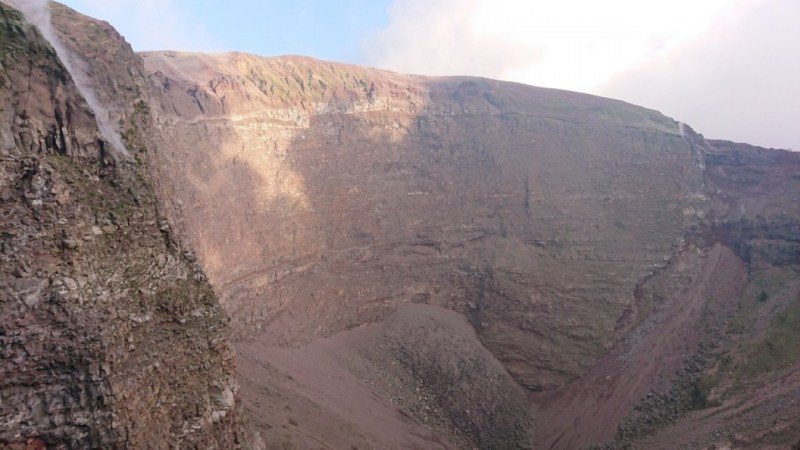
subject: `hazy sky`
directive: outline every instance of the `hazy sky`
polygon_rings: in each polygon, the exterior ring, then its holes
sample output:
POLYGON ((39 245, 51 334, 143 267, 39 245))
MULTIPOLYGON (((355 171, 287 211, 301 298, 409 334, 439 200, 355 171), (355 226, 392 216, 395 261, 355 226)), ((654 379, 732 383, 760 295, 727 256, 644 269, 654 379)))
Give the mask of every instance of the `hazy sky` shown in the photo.
POLYGON ((63 2, 82 12, 108 21, 118 28, 136 50, 171 49, 205 51, 237 50, 264 55, 302 54, 324 59, 369 65, 404 72, 438 75, 475 75, 603 95, 652 108, 688 124, 707 137, 747 142, 762 146, 800 149, 800 21, 800 0, 678 0, 664 1, 634 0, 328 0, 266 1, 156 0, 67 0, 63 2))

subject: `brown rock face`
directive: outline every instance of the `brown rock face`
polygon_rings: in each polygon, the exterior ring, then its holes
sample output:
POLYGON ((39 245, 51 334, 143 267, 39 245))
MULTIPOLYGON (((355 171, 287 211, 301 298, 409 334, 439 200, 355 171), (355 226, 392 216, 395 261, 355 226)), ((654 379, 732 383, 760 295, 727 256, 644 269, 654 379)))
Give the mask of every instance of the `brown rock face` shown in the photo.
POLYGON ((706 184, 712 204, 707 221, 701 221, 681 242, 669 264, 636 287, 636 300, 620 319, 620 328, 628 330, 623 339, 584 376, 540 399, 537 420, 537 445, 541 448, 578 448, 604 443, 607 447, 662 448, 741 448, 790 447, 799 429, 795 419, 800 411, 800 347, 787 336, 797 329, 800 289, 799 268, 800 213, 796 200, 800 191, 800 155, 727 142, 705 140, 686 129, 687 140, 704 151, 706 184))
MULTIPOLYGON (((199 266, 185 257, 180 243, 158 211, 146 163, 115 162, 98 133, 95 118, 52 49, 18 12, 0 3, 0 40, 2 44, 0 86, 0 237, 0 448, 159 448, 193 446, 205 448, 233 448, 236 444, 238 425, 233 353, 226 336, 227 320, 199 266)), ((151 125, 145 111, 134 111, 133 104, 120 103, 119 116, 133 131, 127 135, 130 146, 143 150, 141 132, 151 125)), ((108 47, 115 46, 133 62, 137 58, 109 28, 90 22, 108 47)), ((133 91, 135 86, 117 78, 119 91, 133 91)), ((96 36, 76 35, 77 45, 96 36)))
POLYGON ((606 99, 478 79, 426 79, 298 58, 264 59, 240 54, 208 55, 162 53, 144 55, 145 66, 163 92, 160 119, 165 141, 176 145, 158 155, 174 221, 189 237, 231 316, 237 337, 258 335, 276 344, 305 342, 366 322, 383 319, 399 305, 412 301, 441 306, 469 315, 483 343, 524 386, 533 389, 552 388, 584 372, 613 342, 616 319, 631 300, 636 282, 662 264, 685 229, 703 215, 708 203, 703 193, 702 157, 682 139, 677 123, 654 112, 606 99))
MULTIPOLYGON (((799 358, 794 344, 781 351, 795 318, 797 254, 797 160, 796 155, 703 139, 688 127, 650 111, 607 99, 479 79, 415 77, 295 57, 268 59, 239 54, 207 55, 167 52, 142 55, 160 104, 154 105, 166 150, 157 155, 169 217, 192 243, 231 317, 240 352, 247 355, 245 387, 255 394, 247 406, 261 426, 283 419, 261 416, 267 399, 257 395, 259 383, 286 388, 280 376, 301 376, 297 364, 284 363, 288 350, 263 351, 265 347, 304 344, 367 323, 389 327, 402 304, 422 302, 466 315, 487 353, 478 352, 481 368, 498 361, 515 382, 532 391, 547 391, 517 410, 486 389, 474 390, 497 423, 461 414, 471 403, 453 396, 455 409, 431 399, 441 394, 440 380, 450 380, 447 349, 382 342, 375 331, 368 344, 343 337, 338 364, 457 446, 569 448, 596 445, 669 446, 669 436, 682 435, 687 447, 736 442, 787 442, 793 428, 768 429, 769 419, 781 424, 792 414, 765 413, 779 401, 760 390, 751 404, 760 412, 743 418, 741 405, 723 410, 722 420, 696 419, 706 408, 747 398, 753 391, 737 380, 766 375, 764 383, 777 383, 799 358), (506 433, 502 420, 524 416, 537 410, 533 435, 506 433), (725 426, 760 430, 726 441, 725 426), (744 333, 736 329, 756 316, 759 326, 744 333), (760 361, 759 349, 772 349, 776 360, 760 361), (409 395, 399 386, 418 386, 425 394, 409 395), (755 307, 752 298, 774 299, 755 307)), ((312 404, 322 412, 330 402, 297 383, 296 404, 312 404)), ((440 325, 452 343, 469 341, 462 332, 440 325)), ((312 343, 298 358, 328 360, 312 343)), ((296 437, 314 425, 290 425, 296 437)))

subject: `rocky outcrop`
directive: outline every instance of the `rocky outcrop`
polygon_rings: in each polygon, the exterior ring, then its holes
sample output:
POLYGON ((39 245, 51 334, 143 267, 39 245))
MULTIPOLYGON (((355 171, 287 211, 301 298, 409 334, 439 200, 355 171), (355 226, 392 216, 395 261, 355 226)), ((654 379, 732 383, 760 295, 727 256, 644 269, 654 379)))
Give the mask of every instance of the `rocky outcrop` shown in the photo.
MULTIPOLYGON (((97 130, 94 114, 76 89, 71 76, 42 37, 16 10, 0 4, 0 39, 2 46, 0 149, 0 351, 0 448, 164 448, 171 447, 234 448, 238 438, 237 388, 232 350, 227 339, 227 319, 202 271, 162 217, 154 195, 141 132, 151 125, 145 111, 136 111, 133 102, 118 109, 119 119, 131 130, 126 137, 139 162, 117 161, 97 130)), ((132 60, 137 58, 108 26, 89 21, 88 29, 100 35, 76 35, 75 42, 84 39, 118 49, 132 60)), ((109 80, 120 90, 132 88, 124 79, 109 80)), ((56 16, 68 10, 56 5, 56 16)), ((103 69, 95 64, 97 80, 103 69)))

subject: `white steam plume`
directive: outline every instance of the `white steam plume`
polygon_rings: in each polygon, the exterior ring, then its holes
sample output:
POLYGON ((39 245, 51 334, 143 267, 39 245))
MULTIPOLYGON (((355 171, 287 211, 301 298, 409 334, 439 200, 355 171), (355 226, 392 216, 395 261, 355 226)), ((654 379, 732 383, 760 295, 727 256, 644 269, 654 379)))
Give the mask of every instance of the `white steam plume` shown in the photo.
POLYGON ((36 26, 44 37, 54 49, 61 62, 70 74, 78 90, 94 113, 99 131, 105 140, 110 143, 112 148, 111 155, 116 159, 121 156, 127 159, 131 159, 116 128, 112 125, 108 109, 102 105, 96 96, 87 74, 83 67, 86 64, 70 52, 60 41, 53 31, 51 23, 50 6, 50 0, 2 0, 21 11, 29 22, 36 26))

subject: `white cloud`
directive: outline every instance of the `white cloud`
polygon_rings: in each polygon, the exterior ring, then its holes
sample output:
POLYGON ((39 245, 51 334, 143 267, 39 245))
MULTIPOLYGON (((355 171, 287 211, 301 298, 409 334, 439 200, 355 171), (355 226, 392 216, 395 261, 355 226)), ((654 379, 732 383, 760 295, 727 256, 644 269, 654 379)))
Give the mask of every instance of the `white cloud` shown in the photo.
POLYGON ((699 35, 718 19, 736 8, 744 0, 676 0, 658 3, 635 0, 607 0, 602 2, 581 0, 550 1, 484 0, 394 0, 391 6, 388 25, 366 49, 373 64, 397 70, 439 75, 468 74, 526 82, 531 84, 577 90, 591 90, 642 59, 667 50, 699 35))
POLYGON ((770 147, 800 149, 800 132, 797 125, 800 120, 800 28, 796 27, 800 14, 800 3, 795 0, 774 0, 750 7, 746 13, 718 23, 700 39, 675 48, 656 59, 643 61, 598 89, 598 93, 654 108, 689 124, 708 137, 745 142, 770 147))
POLYGON ((466 74, 497 77, 500 69, 507 67, 522 67, 538 57, 535 50, 494 36, 481 36, 475 33, 472 23, 479 5, 473 0, 396 0, 390 6, 388 27, 368 42, 365 48, 367 62, 380 67, 406 72, 434 75, 466 74))
POLYGON ((588 1, 584 0, 393 0, 387 26, 364 46, 368 64, 399 71, 432 75, 474 75, 611 96, 656 109, 672 115, 713 137, 750 141, 754 144, 800 148, 795 128, 787 122, 799 118, 797 89, 800 34, 788 23, 800 17, 800 1, 787 0, 677 0, 657 2, 637 0, 588 1))

